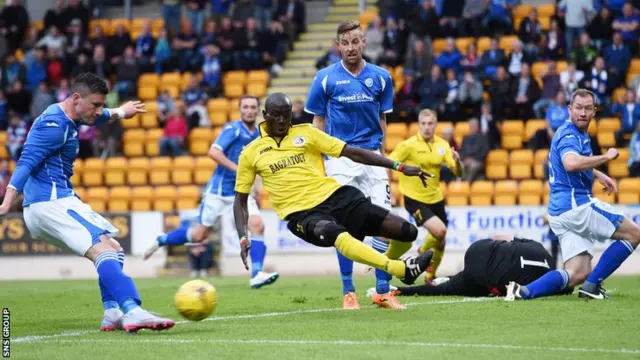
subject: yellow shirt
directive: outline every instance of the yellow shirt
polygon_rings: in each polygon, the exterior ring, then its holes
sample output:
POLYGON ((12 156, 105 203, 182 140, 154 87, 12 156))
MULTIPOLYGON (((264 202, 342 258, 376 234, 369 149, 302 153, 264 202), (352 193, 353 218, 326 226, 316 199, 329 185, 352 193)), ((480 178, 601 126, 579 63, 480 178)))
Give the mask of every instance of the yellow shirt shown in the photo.
POLYGON ((423 170, 436 176, 427 179, 427 185, 426 189, 419 177, 409 177, 400 173, 399 184, 400 193, 412 199, 428 204, 433 204, 442 201, 444 198, 440 186, 440 171, 443 163, 454 172, 456 172, 456 163, 453 157, 450 145, 443 139, 434 135, 432 141, 426 142, 420 134, 417 134, 399 144, 389 157, 393 160, 402 162, 408 165, 417 166, 423 170))
POLYGON ((325 175, 322 154, 339 158, 346 144, 342 141, 330 136, 308 124, 302 124, 291 127, 288 134, 282 139, 273 138, 266 134, 265 123, 259 125, 261 137, 251 142, 242 152, 239 159, 235 191, 241 193, 249 193, 256 175, 261 176, 263 185, 268 191, 271 203, 278 216, 284 220, 289 214, 314 208, 325 200, 341 187, 338 183, 325 175))

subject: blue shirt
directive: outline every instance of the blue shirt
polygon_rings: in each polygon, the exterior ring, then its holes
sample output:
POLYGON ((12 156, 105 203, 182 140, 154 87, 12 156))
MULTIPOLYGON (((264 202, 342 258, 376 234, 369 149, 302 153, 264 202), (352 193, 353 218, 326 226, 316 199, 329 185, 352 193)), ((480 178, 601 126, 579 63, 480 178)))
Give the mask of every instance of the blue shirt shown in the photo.
POLYGON ((551 129, 555 131, 561 126, 562 126, 569 117, 569 113, 567 107, 568 106, 561 106, 555 103, 547 108, 545 119, 549 122, 551 129))
POLYGON ((207 94, 199 88, 189 88, 182 94, 182 98, 184 102, 187 106, 191 106, 201 100, 206 100, 207 98, 207 94))
POLYGON ((509 14, 509 9, 504 7, 505 4, 510 4, 515 5, 516 1, 514 0, 491 0, 489 12, 493 15, 496 16, 508 16, 509 14))
POLYGON ((373 150, 381 149, 383 135, 380 123, 380 113, 389 113, 393 111, 394 86, 389 71, 368 62, 356 77, 345 69, 341 61, 318 71, 311 85, 307 99, 305 111, 310 114, 326 117, 326 132, 352 146, 373 150))
MULTIPOLYGON (((252 134, 240 119, 229 123, 225 126, 212 146, 222 151, 227 158, 236 164, 242 151, 250 142, 259 137, 259 130, 257 126, 252 134)), ((216 169, 212 177, 207 185, 207 189, 210 193, 222 196, 235 196, 235 191, 236 173, 220 164, 216 169)))
MULTIPOLYGON (((79 151, 78 124, 66 115, 58 103, 48 107, 34 122, 27 137, 22 153, 8 186, 19 192, 24 192, 23 206, 25 207, 33 203, 53 200, 73 196, 73 186, 70 179, 73 174, 73 164, 79 151)), ((111 114, 105 109, 102 116, 96 119, 94 126, 109 119, 111 114)))
POLYGON ((567 172, 561 159, 568 153, 574 153, 583 156, 591 156, 592 152, 589 134, 580 130, 569 120, 559 127, 553 137, 549 154, 549 173, 550 195, 548 210, 549 216, 557 216, 565 212, 582 205, 590 202, 593 180, 593 169, 582 171, 567 172))

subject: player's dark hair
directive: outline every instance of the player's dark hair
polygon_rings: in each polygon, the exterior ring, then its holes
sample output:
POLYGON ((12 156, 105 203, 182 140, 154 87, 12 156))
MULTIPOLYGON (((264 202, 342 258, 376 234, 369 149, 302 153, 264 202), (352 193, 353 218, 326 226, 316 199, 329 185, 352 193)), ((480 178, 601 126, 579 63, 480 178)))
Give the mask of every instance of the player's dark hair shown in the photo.
POLYGON ((110 92, 105 81, 96 75, 92 73, 83 73, 75 78, 72 83, 71 88, 71 93, 79 93, 83 97, 88 96, 94 94, 101 94, 106 95, 110 92))
POLYGON ((256 101, 259 108, 260 106, 260 100, 257 96, 251 95, 244 95, 239 98, 239 103, 238 103, 240 107, 242 106, 242 102, 246 99, 252 99, 256 101))
POLYGON ((594 103, 596 102, 596 98, 595 94, 591 91, 586 89, 577 89, 572 93, 570 101, 570 104, 573 104, 576 97, 580 97, 582 98, 586 97, 590 97, 593 99, 594 103))
POLYGON ((356 20, 348 20, 350 21, 345 21, 339 24, 338 28, 337 29, 337 39, 340 40, 340 36, 345 33, 356 29, 362 29, 360 22, 356 20))

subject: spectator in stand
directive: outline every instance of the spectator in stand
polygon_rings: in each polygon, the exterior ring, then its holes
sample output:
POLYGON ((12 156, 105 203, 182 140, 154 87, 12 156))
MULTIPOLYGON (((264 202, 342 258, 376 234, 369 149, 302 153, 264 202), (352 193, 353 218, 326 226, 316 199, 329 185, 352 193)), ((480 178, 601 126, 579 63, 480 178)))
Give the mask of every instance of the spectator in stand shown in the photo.
POLYGON ((575 61, 578 69, 586 72, 592 67, 594 61, 598 55, 597 49, 591 45, 591 41, 589 36, 587 33, 583 33, 580 37, 580 46, 574 48, 571 54, 571 59, 575 61))
MULTIPOLYGON (((91 47, 86 36, 82 31, 82 23, 80 19, 73 19, 70 24, 70 30, 67 35, 65 43, 66 47, 66 52, 71 58, 71 60, 76 57, 79 52, 87 49, 91 49, 91 47)), ((47 47, 51 48, 50 46, 47 47)))
POLYGON ((565 37, 562 31, 559 27, 557 19, 552 19, 550 23, 550 29, 544 37, 543 57, 552 60, 559 60, 564 57, 566 45, 565 42, 565 37))
POLYGON ((60 49, 49 49, 48 53, 48 57, 46 76, 49 83, 50 84, 55 87, 59 86, 60 82, 64 76, 64 65, 62 59, 62 54, 60 49))
POLYGON ((551 140, 557 129, 565 122, 569 119, 569 115, 566 98, 564 90, 559 90, 556 94, 554 102, 550 104, 546 111, 545 119, 546 121, 546 128, 536 131, 529 141, 529 145, 532 150, 549 149, 551 145, 551 140))
POLYGON ((292 42, 298 39, 300 33, 306 31, 306 12, 304 3, 299 0, 284 0, 278 2, 278 9, 275 17, 278 18, 283 25, 288 36, 288 40, 292 42))
MULTIPOLYGON (((24 63, 28 63, 32 61, 34 56, 35 50, 40 39, 40 34, 38 29, 34 27, 29 28, 27 37, 24 40, 21 46, 21 49, 24 55, 22 60, 24 63)), ((8 49, 5 38, 0 36, 0 54, 8 54, 8 49)))
POLYGON ((632 135, 629 147, 629 157, 628 164, 630 172, 630 176, 635 177, 640 177, 640 121, 636 127, 635 131, 632 135))
POLYGON ((255 18, 249 17, 246 22, 246 27, 243 33, 243 49, 241 57, 243 65, 241 69, 246 70, 252 70, 263 69, 264 67, 261 56, 261 33, 259 32, 255 18))
POLYGON ((70 73, 70 78, 74 78, 79 75, 87 72, 91 72, 93 68, 93 64, 90 63, 89 58, 86 51, 81 51, 77 56, 77 62, 73 66, 70 73))
POLYGON ((595 14, 595 10, 593 4, 593 0, 561 0, 558 5, 558 8, 563 9, 564 18, 566 27, 565 31, 566 43, 566 53, 571 54, 574 47, 574 41, 583 34, 587 25, 595 14))
POLYGON ((79 144, 78 157, 84 160, 85 159, 93 157, 97 157, 99 155, 98 140, 98 132, 96 127, 80 124, 78 127, 78 136, 79 144))
POLYGON ((465 32, 461 36, 477 36, 485 34, 486 32, 482 25, 483 19, 488 9, 489 3, 485 0, 466 0, 465 3, 462 14, 464 21, 464 25, 462 28, 465 32))
POLYGON ((613 26, 613 19, 610 10, 603 6, 598 14, 594 18, 589 25, 587 29, 588 34, 589 34, 593 44, 600 50, 605 49, 610 42, 613 36, 614 31, 613 26))
MULTIPOLYGON (((97 141, 97 145, 100 157, 104 159, 110 157, 118 156, 120 154, 119 150, 124 130, 120 121, 115 119, 110 121, 104 122, 97 126, 99 133, 97 141)), ((113 92, 115 95, 117 92, 113 92)))
POLYGON ((465 71, 463 78, 463 81, 458 92, 458 101, 463 108, 464 109, 473 113, 478 113, 483 99, 484 88, 482 83, 476 79, 471 71, 465 71))
POLYGON ((41 39, 36 45, 38 47, 45 47, 48 49, 55 49, 64 50, 66 46, 66 38, 60 31, 57 27, 53 26, 49 30, 46 36, 41 39))
POLYGON ((513 33, 513 23, 511 13, 516 4, 516 0, 488 0, 489 6, 487 14, 483 20, 483 26, 488 29, 493 33, 495 33, 494 29, 498 29, 499 33, 513 33))
POLYGON ((565 91, 565 94, 568 98, 578 88, 582 81, 585 75, 583 71, 577 70, 575 62, 569 60, 567 69, 560 74, 560 83, 562 87, 565 91))
POLYGON ((64 32, 73 19, 81 19, 82 25, 83 33, 88 34, 89 18, 89 11, 80 0, 68 0, 68 5, 64 12, 64 17, 65 21, 64 26, 61 28, 64 32))
POLYGON ((414 48, 411 44, 413 44, 418 40, 422 40, 426 47, 431 53, 432 43, 431 39, 436 38, 440 36, 439 18, 436 12, 433 4, 433 0, 422 0, 421 5, 415 5, 416 8, 410 12, 409 19, 412 31, 408 38, 407 54, 406 55, 407 58, 412 55, 414 48))
POLYGON ((147 21, 143 26, 141 33, 136 41, 135 48, 135 54, 137 61, 140 65, 141 71, 146 72, 152 71, 152 66, 155 59, 154 53, 156 42, 152 34, 151 29, 151 22, 147 21))
POLYGON ((395 111, 390 114, 394 120, 408 123, 417 121, 417 113, 416 109, 418 104, 418 98, 419 100, 417 82, 415 79, 413 70, 404 68, 404 80, 402 86, 396 95, 395 102, 395 111))
POLYGON ((442 77, 441 68, 437 65, 433 65, 431 71, 431 75, 425 77, 421 82, 419 90, 420 108, 423 109, 430 109, 439 110, 446 97, 448 92, 448 88, 446 80, 442 77))
POLYGON ((520 39, 525 45, 525 51, 530 57, 535 58, 538 54, 538 46, 543 36, 542 26, 538 20, 538 13, 536 8, 532 8, 528 15, 520 24, 518 35, 520 39))
POLYGON ((47 61, 45 57, 47 51, 46 47, 38 47, 35 52, 33 60, 27 65, 26 70, 26 88, 29 90, 35 90, 40 82, 47 80, 47 61))
POLYGON ((201 64, 201 59, 198 50, 198 39, 193 31, 193 27, 189 22, 185 22, 182 27, 182 31, 173 39, 172 46, 174 52, 177 57, 181 73, 182 72, 193 71, 200 68, 201 64))
POLYGON ((533 105, 540 97, 540 88, 536 80, 530 75, 530 68, 528 64, 524 63, 522 66, 522 72, 518 78, 514 79, 512 91, 512 95, 515 100, 515 108, 518 119, 524 119, 525 121, 535 116, 533 112, 533 105))
POLYGON ((592 91, 596 95, 597 105, 602 107, 602 110, 606 112, 609 108, 610 100, 608 97, 610 93, 610 88, 609 84, 610 80, 610 76, 607 71, 603 57, 597 57, 595 60, 594 65, 588 73, 586 73, 584 87, 592 91))
POLYGON ((292 115, 292 125, 303 124, 308 123, 306 124, 311 124, 313 119, 313 115, 305 112, 304 109, 304 101, 299 99, 298 99, 293 102, 292 115))
POLYGON ((254 16, 255 11, 253 3, 249 0, 235 0, 233 9, 231 13, 231 17, 233 24, 235 28, 243 28, 245 25, 248 19, 254 16))
POLYGON ((173 112, 169 116, 164 126, 164 135, 160 140, 160 156, 180 156, 183 152, 182 147, 188 134, 188 130, 182 109, 175 108, 173 112))
POLYGON ((541 98, 535 103, 533 108, 537 119, 542 119, 547 107, 552 104, 557 95, 558 91, 562 91, 562 86, 560 80, 560 76, 557 74, 555 62, 551 61, 547 63, 547 71, 542 77, 542 89, 541 98))
POLYGON ((611 77, 611 87, 616 88, 624 85, 631 60, 631 53, 628 48, 623 42, 622 35, 617 31, 613 36, 613 40, 612 44, 606 47, 603 53, 605 62, 608 67, 608 72, 611 77))
POLYGON ((11 89, 6 93, 7 101, 7 108, 9 112, 13 111, 22 117, 28 118, 30 111, 30 107, 32 100, 32 92, 24 89, 22 82, 18 80, 14 82, 11 89))
POLYGON ((200 35, 200 43, 203 47, 209 44, 217 45, 217 23, 212 20, 208 20, 205 24, 204 28, 204 32, 200 35))
POLYGON ((167 120, 170 114, 174 113, 176 106, 175 102, 168 90, 163 90, 159 95, 157 100, 158 104, 158 120, 160 124, 164 124, 167 120))
POLYGON ((630 136, 635 130, 640 122, 640 102, 637 101, 635 92, 631 89, 628 89, 625 93, 625 98, 619 98, 617 103, 613 105, 612 112, 620 116, 621 128, 615 133, 616 143, 618 147, 626 146, 625 136, 630 136))
POLYGON ((231 4, 233 4, 234 0, 211 0, 211 16, 212 20, 219 24, 222 18, 228 14, 230 9, 231 4))
POLYGON ((22 150, 28 134, 29 128, 27 122, 18 114, 13 114, 10 118, 10 123, 7 132, 8 136, 6 146, 8 152, 12 160, 17 161, 20 157, 22 150))
POLYGON ((55 100, 48 87, 46 82, 42 81, 39 85, 37 90, 34 92, 32 101, 30 114, 32 119, 35 119, 43 113, 47 108, 49 106, 55 102, 55 100))
POLYGON ((404 68, 413 71, 415 78, 421 79, 429 73, 432 66, 433 59, 430 52, 428 52, 423 41, 418 39, 413 45, 414 49, 407 57, 405 63, 404 68))
POLYGON ((498 128, 498 122, 494 120, 492 113, 491 104, 490 102, 484 102, 481 107, 481 113, 479 121, 480 131, 483 135, 487 136, 489 144, 489 149, 499 149, 501 144, 500 132, 498 128))
POLYGON ((478 73, 480 59, 478 55, 476 44, 475 42, 470 42, 467 46, 466 52, 464 56, 460 62, 463 72, 469 71, 473 73, 474 75, 478 73))
POLYGON ((221 55, 220 53, 223 68, 225 71, 234 68, 233 59, 233 52, 235 48, 235 32, 232 26, 231 18, 225 16, 222 20, 222 25, 217 37, 218 44, 221 50, 221 55))
POLYGON ((26 66, 17 59, 15 52, 10 52, 5 56, 4 61, 4 65, 2 68, 2 77, 1 82, 3 88, 7 88, 13 86, 13 83, 17 81, 25 81, 27 77, 27 70, 26 66))
POLYGON ((64 29, 66 22, 64 11, 65 11, 65 0, 55 0, 55 7, 50 9, 46 11, 43 21, 44 29, 48 29, 52 26, 56 26, 59 29, 64 29))
POLYGON ((365 34, 366 46, 363 51, 363 55, 370 59, 372 63, 377 64, 379 59, 384 53, 384 30, 381 19, 379 17, 375 17, 372 21, 372 25, 368 27, 365 34))
POLYGON ((444 102, 440 106, 440 118, 445 121, 450 121, 454 122, 458 121, 460 114, 460 107, 458 101, 458 95, 460 88, 460 84, 457 79, 456 72, 450 68, 445 71, 447 90, 446 96, 444 102))
MULTIPOLYGON (((287 40, 282 25, 276 20, 272 20, 270 24, 269 29, 263 32, 261 43, 263 48, 262 51, 262 58, 263 62, 270 70, 273 74, 277 75, 282 69, 281 65, 285 58, 287 50, 287 40)), ((340 53, 338 49, 338 57, 340 57, 340 53)))
POLYGON ((0 90, 0 130, 6 130, 8 126, 8 106, 6 97, 4 91, 0 90))
POLYGON ((394 67, 404 63, 405 59, 406 46, 407 46, 406 40, 408 36, 408 30, 404 25, 404 19, 400 19, 400 23, 397 25, 395 19, 388 17, 384 31, 384 37, 383 41, 384 53, 379 62, 381 66, 386 65, 392 67, 394 67))
POLYGON ((60 85, 55 91, 54 102, 61 102, 63 101, 71 95, 70 84, 68 79, 67 78, 63 78, 60 83, 60 85))
POLYGON ((187 0, 187 18, 189 22, 193 25, 194 31, 197 35, 201 34, 203 29, 205 16, 205 0, 187 0))
POLYGON ((118 24, 116 28, 116 33, 109 38, 107 45, 107 55, 110 60, 110 63, 114 66, 118 64, 121 60, 126 48, 130 46, 135 46, 132 41, 129 33, 123 24, 118 24))
POLYGON ((191 278, 205 278, 209 275, 209 271, 213 266, 213 243, 210 241, 202 243, 188 248, 188 254, 189 262, 191 270, 191 278))
POLYGON ((109 90, 110 90, 108 94, 106 95, 105 100, 105 107, 110 108, 114 108, 118 107, 121 103, 119 96, 117 91, 112 91, 113 88, 111 83, 109 80, 105 80, 105 82, 109 90))
POLYGON ((524 48, 522 42, 517 39, 514 42, 513 48, 509 56, 508 63, 508 70, 511 76, 517 77, 521 74, 522 69, 525 64, 529 65, 533 62, 530 56, 524 52, 524 48))
POLYGON ((102 26, 98 24, 96 24, 93 29, 93 36, 89 41, 91 45, 91 48, 94 49, 98 46, 102 46, 106 49, 108 45, 109 41, 109 37, 104 33, 104 30, 102 26))
POLYGON ((204 46, 204 57, 202 69, 202 73, 203 77, 202 82, 209 97, 214 98, 219 96, 222 92, 221 86, 222 70, 221 62, 219 57, 220 49, 216 46, 212 44, 204 46))
POLYGON ((628 2, 623 5, 622 16, 616 18, 612 25, 613 29, 620 32, 625 43, 630 50, 632 54, 636 55, 638 48, 638 40, 640 37, 640 16, 634 13, 633 6, 628 2))
POLYGON ((460 36, 465 33, 464 26, 464 21, 462 17, 465 0, 447 0, 441 2, 440 26, 443 36, 448 37, 455 37, 460 36))
POLYGON ((493 79, 499 66, 502 66, 506 61, 505 53, 499 46, 499 40, 496 38, 492 38, 490 41, 490 48, 483 53, 478 66, 480 71, 480 77, 484 80, 489 79, 493 79))
POLYGON ((162 0, 163 6, 162 10, 163 14, 165 29, 167 33, 173 36, 177 35, 181 28, 181 20, 182 16, 181 9, 181 0, 162 0))
POLYGON ((207 94, 200 86, 198 78, 196 76, 192 76, 189 81, 189 85, 182 94, 181 97, 186 107, 186 116, 189 129, 192 129, 196 127, 211 127, 206 107, 206 102, 208 98, 207 94))
POLYGON ((478 118, 471 118, 469 121, 469 133, 463 137, 463 138, 460 150, 460 155, 464 168, 464 180, 471 182, 480 179, 484 177, 485 160, 489 150, 489 146, 488 137, 480 132, 479 123, 478 118))
POLYGON ((341 61, 342 57, 338 44, 335 42, 332 43, 332 49, 328 50, 326 54, 317 60, 315 65, 317 70, 319 70, 337 62, 341 61))
POLYGON ((172 50, 167 37, 167 31, 163 29, 160 34, 156 43, 154 51, 155 59, 154 69, 157 74, 161 74, 168 66, 170 64, 172 56, 172 50))
POLYGON ((135 57, 135 51, 132 46, 128 46, 125 50, 123 59, 116 65, 116 76, 117 80, 114 88, 118 93, 120 99, 125 101, 135 97, 137 88, 136 86, 137 80, 141 72, 135 57))
POLYGON ((451 38, 446 38, 446 47, 444 51, 436 58, 435 62, 442 70, 453 69, 456 74, 461 72, 461 67, 460 62, 462 58, 462 54, 460 52, 456 47, 455 39, 451 38))
POLYGON ((489 88, 489 92, 491 99, 491 106, 493 110, 493 115, 496 120, 500 121, 504 120, 507 113, 512 111, 514 97, 512 96, 511 85, 511 81, 508 74, 503 66, 499 66, 496 73, 495 78, 491 83, 489 88))
POLYGON ((9 50, 13 51, 20 48, 26 34, 30 22, 29 15, 24 6, 20 2, 20 0, 7 0, 6 5, 0 14, 0 33, 4 35, 8 43, 9 50))
POLYGON ((273 1, 271 0, 257 0, 255 7, 255 17, 258 23, 258 26, 261 31, 266 31, 270 25, 270 22, 272 17, 272 13, 273 1))

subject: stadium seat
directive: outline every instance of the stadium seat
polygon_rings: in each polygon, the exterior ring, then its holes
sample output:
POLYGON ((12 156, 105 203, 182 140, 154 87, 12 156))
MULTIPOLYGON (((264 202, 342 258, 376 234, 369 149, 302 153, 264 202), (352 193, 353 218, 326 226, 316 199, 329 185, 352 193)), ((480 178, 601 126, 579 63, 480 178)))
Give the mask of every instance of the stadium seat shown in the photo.
POLYGON ((206 155, 214 138, 213 129, 207 128, 194 128, 189 134, 189 143, 190 153, 193 155, 206 155))
POLYGON ((138 113, 135 116, 129 119, 120 119, 120 123, 124 130, 125 129, 136 129, 140 127, 140 123, 141 117, 138 113))
POLYGON ((155 157, 151 158, 150 162, 149 181, 150 185, 168 185, 170 182, 170 170, 172 166, 172 158, 168 157, 155 157))
POLYGON ((145 152, 147 156, 158 156, 160 152, 160 141, 164 134, 164 130, 159 128, 151 129, 147 131, 146 139, 145 144, 145 152))
POLYGON ((607 203, 612 204, 616 203, 616 194, 614 193, 608 194, 605 192, 599 192, 593 194, 596 198, 607 203))
POLYGON ((239 120, 241 116, 239 111, 237 110, 231 110, 229 113, 229 120, 232 121, 239 120))
POLYGON ((115 157, 113 158, 108 158, 105 164, 106 168, 105 177, 105 184, 108 186, 119 186, 125 184, 125 173, 127 169, 127 159, 123 157, 115 157))
POLYGON ((215 112, 211 112, 209 113, 209 117, 210 121, 213 126, 223 126, 227 123, 228 119, 228 112, 225 112, 217 111, 215 112))
POLYGON ((163 73, 161 76, 160 81, 161 79, 159 86, 162 88, 166 88, 170 87, 179 88, 179 87, 181 83, 182 77, 181 73, 177 72, 172 72, 170 73, 163 73))
POLYGON ((623 204, 636 205, 640 203, 640 178, 626 178, 620 180, 618 186, 618 203, 623 204))
POLYGON ((476 40, 472 37, 463 37, 461 38, 457 38, 456 41, 456 47, 461 53, 466 54, 468 46, 468 45, 476 40))
POLYGON ((144 143, 146 136, 145 130, 140 129, 133 129, 124 131, 123 140, 124 153, 126 157, 144 156, 144 143))
POLYGON ((183 210, 187 210, 197 208, 200 195, 199 192, 200 192, 198 187, 193 185, 186 186, 182 186, 178 187, 177 193, 177 197, 175 202, 176 210, 180 211, 183 210))
POLYGON ((147 175, 149 168, 149 162, 148 158, 144 157, 139 157, 135 158, 132 158, 129 160, 128 167, 126 174, 127 178, 127 183, 134 186, 147 185, 147 175))
POLYGON ((519 165, 519 164, 531 166, 534 162, 534 154, 532 150, 526 149, 521 149, 519 150, 515 150, 511 151, 510 156, 510 164, 513 165, 519 165))
POLYGON ((629 159, 629 149, 628 147, 626 148, 617 148, 619 154, 618 158, 614 159, 609 163, 622 163, 627 164, 629 159))
POLYGON ((397 136, 385 136, 385 150, 390 153, 391 152, 403 141, 405 140, 404 135, 403 137, 397 136))
POLYGON ((456 196, 461 196, 468 197, 470 190, 470 184, 466 181, 454 181, 450 182, 447 188, 447 197, 456 196))
POLYGON ((194 182, 198 185, 203 185, 207 184, 213 173, 216 167, 216 163, 210 158, 206 156, 201 156, 196 158, 194 174, 194 182))
POLYGON ((141 121, 140 122, 141 127, 148 129, 154 128, 158 128, 158 117, 156 113, 145 113, 140 116, 141 121))
POLYGON ((247 79, 247 84, 258 83, 267 85, 269 82, 269 72, 266 70, 252 70, 248 72, 247 79))
POLYGON ((73 191, 83 202, 86 201, 86 189, 82 187, 75 187, 74 185, 73 191))
POLYGON ((510 150, 523 148, 522 147, 523 140, 521 135, 507 135, 503 134, 501 140, 502 147, 510 150))
POLYGON ((520 120, 507 120, 505 121, 504 121, 501 127, 500 132, 504 135, 516 135, 522 137, 522 136, 524 132, 524 122, 520 120))
POLYGON ((529 194, 519 194, 518 197, 518 203, 519 205, 528 206, 536 206, 540 205, 541 201, 541 195, 529 194))
POLYGON ((71 176, 70 180, 74 187, 75 188, 82 185, 82 181, 81 176, 79 173, 76 172, 71 176))
POLYGON ((614 133, 612 132, 602 132, 598 131, 597 135, 597 139, 600 146, 606 148, 611 147, 615 147, 616 143, 614 133))
POLYGON ((543 179, 544 177, 544 168, 543 164, 548 160, 548 150, 546 149, 540 149, 535 152, 534 159, 534 174, 535 178, 539 179, 543 179))
POLYGON ((507 167, 506 165, 498 164, 490 164, 486 166, 486 177, 491 180, 499 180, 506 179, 507 177, 507 167))
POLYGON ((514 43, 518 40, 517 36, 502 36, 500 37, 499 46, 502 50, 503 49, 506 55, 510 54, 513 48, 514 43))
POLYGON ((518 194, 518 184, 516 181, 512 180, 500 180, 502 181, 498 181, 495 183, 495 187, 494 189, 496 196, 501 194, 508 195, 514 195, 514 196, 518 194))
POLYGON ((528 179, 530 180, 522 180, 519 185, 519 193, 522 194, 527 194, 542 195, 544 191, 542 181, 538 180, 528 179))
POLYGON ((160 76, 158 74, 154 73, 142 73, 138 78, 138 87, 140 88, 142 87, 157 88, 161 82, 160 80, 160 76))
POLYGON ((596 121, 591 121, 591 122, 588 129, 588 134, 591 136, 596 136, 597 134, 597 126, 596 121))
POLYGON ((546 127, 546 120, 532 119, 526 122, 525 128, 525 132, 524 141, 528 141, 538 130, 545 129, 546 127))
MULTIPOLYGON (((225 87, 230 84, 235 84, 239 85, 244 86, 247 82, 248 75, 247 72, 239 70, 234 70, 236 71, 228 71, 223 74, 223 83, 224 87, 225 87)), ((238 97, 234 97, 232 98, 236 98, 238 97)))
POLYGON ((409 137, 414 135, 418 134, 419 130, 419 124, 416 122, 414 122, 409 125, 408 135, 409 137))
POLYGON ((87 188, 86 195, 86 200, 89 201, 96 200, 96 199, 104 201, 108 199, 108 188, 106 187, 98 186, 95 186, 87 188))
POLYGON ((520 180, 533 178, 532 177, 532 169, 531 165, 521 164, 512 164, 509 168, 509 177, 512 179, 520 180))
POLYGON ((246 94, 249 95, 255 96, 260 98, 261 97, 265 96, 267 92, 267 86, 266 84, 258 83, 249 83, 247 86, 246 94))
POLYGON ((467 122, 457 122, 455 125, 454 130, 455 136, 459 136, 463 137, 469 134, 469 123, 467 122))
POLYGON ((470 205, 475 206, 490 206, 492 203, 492 197, 490 196, 484 195, 480 195, 473 193, 469 196, 470 200, 470 205))
POLYGON ((514 18, 523 18, 527 17, 533 8, 533 6, 531 5, 526 4, 524 5, 519 5, 515 6, 512 12, 514 18))
POLYGON ((99 158, 89 158, 84 161, 84 166, 82 176, 82 181, 85 186, 103 186, 103 176, 104 168, 105 164, 103 159, 99 158))
POLYGON ((408 128, 406 124, 404 123, 392 123, 387 126, 387 127, 385 135, 388 136, 392 136, 405 138, 407 136, 408 128))
POLYGON ((608 175, 614 178, 624 178, 629 176, 629 168, 627 164, 623 163, 609 163, 608 166, 608 175))
POLYGON ((502 149, 499 149, 495 150, 490 150, 488 154, 486 159, 486 163, 487 165, 496 164, 507 165, 509 162, 509 154, 507 150, 502 149))
POLYGON ((446 129, 449 129, 454 130, 454 126, 452 122, 448 122, 444 121, 442 122, 438 122, 436 126, 435 133, 436 135, 441 137, 443 136, 446 129))
POLYGON ((174 201, 176 198, 176 188, 173 186, 158 186, 155 190, 154 194, 153 203, 153 210, 158 211, 164 212, 168 212, 173 211, 174 207, 174 201))
POLYGON ((153 197, 154 192, 152 187, 148 186, 139 186, 137 187, 133 187, 131 199, 131 211, 151 211, 151 201, 153 197))
POLYGON ((112 187, 109 195, 108 206, 108 210, 111 212, 129 212, 129 203, 131 196, 131 189, 127 186, 115 186, 117 187, 112 187))
POLYGON ((225 97, 230 98, 237 98, 241 97, 244 93, 244 86, 240 84, 234 83, 228 83, 228 84, 224 86, 224 93, 225 97))
POLYGON ((446 183, 441 181, 439 185, 441 191, 444 197, 448 196, 447 195, 447 192, 448 188, 446 183))
POLYGON ((208 112, 229 112, 230 108, 230 104, 228 100, 224 98, 216 98, 214 99, 210 99, 207 103, 207 108, 208 112))
POLYGON ((474 205, 474 197, 488 198, 487 205, 489 205, 493 196, 494 192, 494 185, 493 181, 485 181, 479 180, 472 183, 470 187, 470 193, 472 197, 471 204, 474 205))
POLYGON ((174 159, 173 168, 171 174, 172 183, 176 185, 187 185, 193 183, 192 175, 192 171, 194 167, 195 162, 192 156, 181 156, 174 159))
POLYGON ((116 31, 117 27, 121 25, 125 27, 126 32, 131 32, 132 27, 131 22, 129 19, 121 18, 117 18, 115 19, 111 19, 110 24, 110 34, 113 35, 117 32, 116 31))
POLYGON ((465 195, 450 195, 452 196, 447 196, 446 199, 447 206, 467 206, 468 204, 468 197, 465 195))
POLYGON ((91 208, 94 212, 98 213, 102 213, 106 212, 106 201, 103 199, 96 199, 87 201, 86 202, 91 208))
POLYGON ((602 118, 597 122, 598 130, 598 134, 603 133, 610 132, 612 133, 617 131, 620 129, 621 125, 620 119, 616 118, 602 118))

